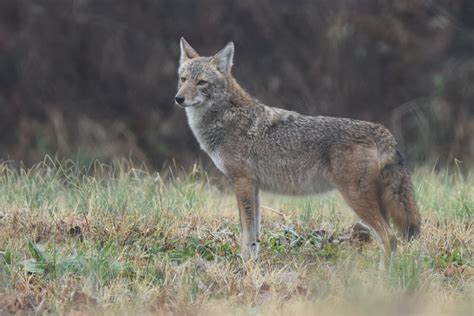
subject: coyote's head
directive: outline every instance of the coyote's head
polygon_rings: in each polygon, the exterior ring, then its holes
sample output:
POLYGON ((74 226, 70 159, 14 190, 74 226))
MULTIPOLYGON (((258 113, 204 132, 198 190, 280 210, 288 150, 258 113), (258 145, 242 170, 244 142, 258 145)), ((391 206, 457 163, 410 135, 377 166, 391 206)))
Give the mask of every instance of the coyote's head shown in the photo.
POLYGON ((220 51, 212 57, 200 57, 197 53, 182 37, 180 43, 180 64, 178 70, 179 79, 178 84, 178 91, 175 98, 176 104, 185 107, 194 107, 211 106, 221 99, 226 96, 226 87, 231 70, 234 51, 234 46, 231 41, 220 51))

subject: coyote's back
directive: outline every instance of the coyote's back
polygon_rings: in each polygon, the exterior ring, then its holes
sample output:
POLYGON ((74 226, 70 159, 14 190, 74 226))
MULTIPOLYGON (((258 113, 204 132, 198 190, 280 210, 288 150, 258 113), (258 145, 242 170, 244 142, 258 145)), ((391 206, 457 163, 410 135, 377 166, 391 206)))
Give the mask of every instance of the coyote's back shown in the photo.
POLYGON ((312 117, 264 105, 244 91, 231 75, 234 46, 230 43, 213 57, 201 57, 182 38, 178 90, 175 103, 185 108, 189 124, 202 149, 207 152, 216 165, 232 182, 237 197, 243 233, 242 251, 245 256, 256 256, 258 249, 260 222, 259 189, 288 194, 310 194, 324 191, 333 187, 337 188, 347 202, 366 224, 370 225, 382 239, 387 251, 393 251, 397 243, 388 224, 390 217, 407 238, 414 236, 420 231, 420 217, 414 198, 410 177, 397 144, 391 133, 383 125, 357 120, 320 116, 312 117))

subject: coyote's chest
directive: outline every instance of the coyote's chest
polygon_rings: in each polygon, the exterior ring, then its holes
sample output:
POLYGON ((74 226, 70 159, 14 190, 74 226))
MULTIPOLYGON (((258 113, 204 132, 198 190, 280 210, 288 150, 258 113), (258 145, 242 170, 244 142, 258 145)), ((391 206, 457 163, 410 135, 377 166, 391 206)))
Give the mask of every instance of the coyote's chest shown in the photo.
POLYGON ((224 161, 220 152, 220 151, 217 150, 208 152, 203 148, 212 160, 215 165, 223 174, 227 175, 226 169, 225 169, 224 165, 224 161))
POLYGON ((216 131, 212 132, 210 128, 206 129, 203 125, 202 119, 203 113, 198 109, 190 108, 186 108, 188 123, 202 150, 206 152, 212 160, 216 167, 223 173, 227 175, 226 169, 225 169, 223 156, 221 151, 222 151, 218 143, 218 139, 216 131))

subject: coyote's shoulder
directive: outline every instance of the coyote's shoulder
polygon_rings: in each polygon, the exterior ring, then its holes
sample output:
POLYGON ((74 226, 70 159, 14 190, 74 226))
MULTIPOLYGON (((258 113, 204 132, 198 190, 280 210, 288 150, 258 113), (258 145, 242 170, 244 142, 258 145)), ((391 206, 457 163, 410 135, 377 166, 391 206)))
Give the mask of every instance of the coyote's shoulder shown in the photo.
MULTIPOLYGON (((295 112, 267 106, 255 99, 239 86, 231 74, 234 48, 231 42, 213 57, 201 57, 182 38, 178 90, 175 103, 185 108, 189 124, 201 147, 212 159, 216 165, 233 182, 242 216, 259 217, 258 202, 258 190, 262 189, 287 194, 310 194, 320 192, 332 187, 337 188, 355 212, 383 238, 386 246, 390 248, 394 240, 390 235, 388 220, 389 215, 406 235, 415 235, 419 229, 419 214, 414 201, 410 179, 396 141, 390 132, 380 124, 350 119, 321 116, 307 116, 295 112)), ((255 244, 256 236, 247 231, 243 220, 245 252, 249 249, 248 240, 255 244)), ((254 223, 247 223, 254 232, 258 231, 254 223)))

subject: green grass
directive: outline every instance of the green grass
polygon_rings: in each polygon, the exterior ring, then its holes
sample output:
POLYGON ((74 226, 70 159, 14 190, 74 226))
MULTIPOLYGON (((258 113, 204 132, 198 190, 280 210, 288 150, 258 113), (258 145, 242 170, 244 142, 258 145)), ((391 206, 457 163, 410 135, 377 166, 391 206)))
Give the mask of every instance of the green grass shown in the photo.
POLYGON ((418 203, 424 220, 421 237, 410 243, 400 242, 397 254, 387 269, 379 267, 382 255, 376 242, 362 243, 341 240, 341 235, 357 220, 336 192, 321 196, 298 198, 264 194, 262 198, 264 222, 260 256, 257 262, 243 262, 239 255, 240 234, 235 201, 228 186, 220 191, 199 167, 187 171, 155 173, 133 168, 127 163, 118 163, 108 166, 97 163, 87 167, 81 167, 73 163, 48 160, 30 169, 14 169, 6 165, 0 165, 0 314, 11 312, 66 314, 72 313, 129 314, 201 313, 206 314, 236 313, 265 314, 345 314, 417 313, 426 315, 451 313, 470 315, 473 309, 474 271, 472 257, 474 249, 474 177, 454 171, 435 172, 421 167, 413 175, 418 203))

